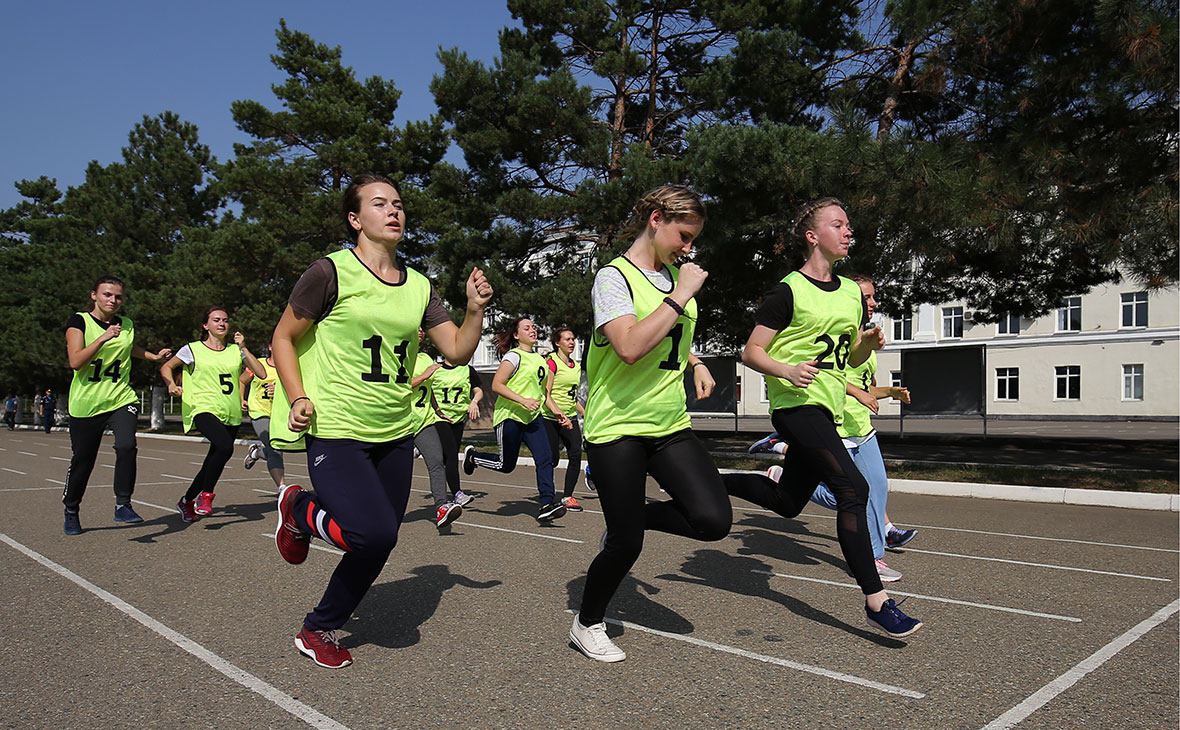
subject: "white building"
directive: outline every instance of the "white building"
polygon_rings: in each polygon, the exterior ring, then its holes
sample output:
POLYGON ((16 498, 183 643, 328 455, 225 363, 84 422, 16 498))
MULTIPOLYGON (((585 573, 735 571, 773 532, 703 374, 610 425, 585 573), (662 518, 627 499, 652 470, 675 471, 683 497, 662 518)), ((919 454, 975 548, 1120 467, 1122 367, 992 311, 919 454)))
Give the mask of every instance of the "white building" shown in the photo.
MULTIPOLYGON (((1011 316, 998 323, 976 323, 969 308, 962 301, 920 306, 915 314, 897 318, 881 317, 888 344, 878 355, 878 385, 907 384, 901 365, 903 352, 931 348, 983 346, 983 371, 987 417, 1076 419, 1097 418, 1169 420, 1180 418, 1180 288, 1147 292, 1127 282, 1097 287, 1086 294, 1067 297, 1054 313, 1034 320, 1011 316)), ((737 408, 742 415, 763 415, 769 411, 762 376, 738 363, 742 399, 737 408)), ((882 401, 882 415, 897 415, 900 409, 895 400, 882 401)))

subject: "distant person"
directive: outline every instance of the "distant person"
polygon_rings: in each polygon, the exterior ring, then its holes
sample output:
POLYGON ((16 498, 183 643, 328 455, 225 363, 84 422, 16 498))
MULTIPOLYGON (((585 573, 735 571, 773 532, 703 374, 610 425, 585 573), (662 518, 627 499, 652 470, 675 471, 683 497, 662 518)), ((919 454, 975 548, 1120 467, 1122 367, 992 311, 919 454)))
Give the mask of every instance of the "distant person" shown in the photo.
POLYGON ((247 367, 257 376, 266 378, 267 370, 245 346, 245 338, 241 332, 234 332, 230 343, 229 315, 223 306, 210 306, 205 309, 201 318, 202 339, 186 344, 161 367, 160 372, 170 394, 182 398, 182 420, 185 434, 195 429, 210 442, 209 449, 200 469, 188 489, 176 505, 183 521, 189 523, 211 514, 216 484, 233 453, 234 443, 242 420, 240 382, 243 367, 247 367), (182 384, 175 381, 174 370, 183 367, 182 384))
POLYGON ((123 282, 114 276, 101 276, 89 292, 93 305, 89 311, 74 313, 66 323, 65 336, 69 365, 74 370, 68 397, 69 429, 72 453, 62 500, 65 508, 64 532, 70 536, 81 533, 79 508, 95 463, 104 431, 109 428, 114 434, 115 461, 113 479, 115 502, 114 520, 123 523, 143 522, 131 505, 136 475, 138 399, 130 384, 131 357, 158 363, 166 360, 173 354, 168 348, 151 353, 135 343, 135 328, 132 319, 118 314, 124 303, 125 289, 123 282))
POLYGON ((479 419, 483 392, 479 375, 471 365, 456 366, 444 358, 442 365, 435 371, 430 381, 432 397, 440 418, 432 426, 437 432, 442 452, 447 488, 451 496, 449 500, 465 508, 475 497, 462 489, 459 476, 459 451, 466 425, 479 419))
POLYGON ((550 372, 546 388, 551 400, 566 417, 566 426, 559 425, 558 416, 546 407, 543 414, 548 439, 552 449, 554 465, 558 464, 561 446, 564 444, 568 458, 561 501, 568 511, 579 512, 584 510, 573 494, 582 471, 582 432, 577 419, 585 414, 584 408, 577 398, 577 392, 580 385, 582 368, 571 356, 577 343, 573 331, 565 327, 559 327, 550 335, 554 350, 546 359, 546 365, 550 372))
POLYGON ((281 452, 273 448, 270 441, 270 417, 273 405, 277 372, 269 347, 263 348, 266 377, 259 377, 247 367, 239 379, 240 391, 249 393, 243 401, 243 409, 251 417, 251 424, 259 442, 250 445, 243 463, 244 468, 250 470, 260 459, 265 458, 269 475, 276 486, 276 495, 285 485, 285 473, 283 457, 281 452))
POLYGON ((55 424, 55 417, 57 405, 57 401, 51 389, 46 389, 45 393, 42 397, 40 405, 41 418, 45 433, 49 434, 55 424))
POLYGON ((18 408, 18 398, 10 392, 4 402, 4 420, 9 430, 13 431, 15 427, 15 421, 18 408))

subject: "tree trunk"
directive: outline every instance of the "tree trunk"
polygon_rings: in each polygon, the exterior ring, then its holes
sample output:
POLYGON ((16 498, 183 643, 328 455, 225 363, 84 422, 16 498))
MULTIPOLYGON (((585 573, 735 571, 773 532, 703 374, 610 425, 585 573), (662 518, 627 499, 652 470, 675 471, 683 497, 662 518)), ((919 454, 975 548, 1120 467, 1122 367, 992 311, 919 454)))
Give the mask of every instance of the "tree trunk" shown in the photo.
MULTIPOLYGON (((623 142, 625 131, 626 89, 626 75, 621 72, 614 78, 614 87, 615 93, 613 117, 611 121, 611 133, 610 156, 607 173, 609 180, 617 180, 622 178, 621 159, 623 142)), ((624 52, 628 45, 627 31, 625 27, 621 34, 620 49, 624 52)))
POLYGON ((879 121, 876 139, 881 139, 889 135, 894 122, 897 108, 904 83, 910 72, 917 41, 909 41, 899 53, 898 64, 896 71, 888 86, 886 95, 879 121))
POLYGON ((648 108, 645 121, 644 138, 646 149, 651 150, 653 146, 655 119, 657 107, 656 103, 659 72, 659 36, 661 20, 660 14, 653 9, 649 69, 648 98, 648 108))

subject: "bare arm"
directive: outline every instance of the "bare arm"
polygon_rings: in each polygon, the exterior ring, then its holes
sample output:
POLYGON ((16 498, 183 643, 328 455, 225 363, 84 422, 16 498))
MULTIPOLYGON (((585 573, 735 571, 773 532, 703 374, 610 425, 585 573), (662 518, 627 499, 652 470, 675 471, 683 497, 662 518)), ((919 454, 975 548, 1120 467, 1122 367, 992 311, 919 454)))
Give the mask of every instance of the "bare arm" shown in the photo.
POLYGON ((278 375, 291 407, 287 425, 294 431, 301 431, 308 428, 315 406, 308 397, 304 388, 296 354, 296 345, 314 324, 314 320, 298 316, 289 305, 285 309, 275 330, 272 339, 272 355, 278 375))
POLYGON ((184 364, 177 356, 171 356, 160 368, 160 374, 165 384, 170 395, 177 396, 182 396, 182 388, 174 379, 174 372, 176 368, 184 364))
POLYGON ((111 325, 89 345, 84 345, 84 336, 83 331, 72 327, 67 329, 65 334, 69 364, 72 369, 76 371, 84 368, 91 362, 98 352, 102 345, 118 336, 121 331, 121 325, 111 325))
POLYGON ((552 390, 555 379, 554 373, 546 366, 546 382, 544 390, 544 396, 545 406, 551 413, 556 414, 556 419, 559 425, 565 428, 571 428, 572 424, 568 418, 552 398, 552 390))
POLYGON ((763 325, 756 325, 749 337, 742 354, 743 363, 760 373, 787 380, 797 387, 804 388, 809 386, 819 371, 815 360, 801 362, 793 365, 777 361, 766 352, 766 348, 777 332, 763 325))
MULTIPOLYGON (((633 314, 624 315, 606 323, 601 329, 618 356, 627 364, 633 364, 653 350, 671 332, 680 314, 671 306, 663 303, 641 321, 633 314)), ((689 263, 681 267, 677 284, 669 296, 682 309, 699 290, 709 274, 695 264, 689 263)))

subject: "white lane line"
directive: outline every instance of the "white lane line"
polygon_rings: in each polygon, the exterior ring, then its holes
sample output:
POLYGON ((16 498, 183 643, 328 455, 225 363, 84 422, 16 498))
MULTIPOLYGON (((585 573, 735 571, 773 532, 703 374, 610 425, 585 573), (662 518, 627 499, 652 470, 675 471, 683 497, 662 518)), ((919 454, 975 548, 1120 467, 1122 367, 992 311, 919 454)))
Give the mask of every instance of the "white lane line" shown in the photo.
MULTIPOLYGON (((495 482, 477 480, 466 478, 463 481, 464 484, 471 484, 489 486, 501 487, 536 492, 535 486, 526 486, 495 482)), ((583 508, 583 512, 591 514, 603 514, 601 511, 583 508)), ((429 475, 414 474, 414 478, 419 479, 428 479, 429 475)), ((583 495, 592 495, 596 492, 590 491, 584 491, 583 495)), ((430 490, 412 490, 427 492, 430 490)))
POLYGON ((68 462, 72 460, 71 459, 63 457, 55 457, 51 456, 50 459, 55 460, 68 462))
POLYGON ((25 472, 5 467, 0 467, 0 469, 13 473, 20 475, 27 475, 25 472))
POLYGON ((126 615, 180 648, 206 663, 211 667, 233 681, 266 699, 312 727, 323 730, 349 730, 346 726, 308 706, 261 679, 245 671, 116 596, 18 542, 5 534, 0 533, 0 541, 4 542, 33 560, 96 596, 126 615))
POLYGON ((1172 582, 1171 579, 1158 577, 1081 568, 1069 566, 1029 562, 998 558, 968 555, 906 548, 907 552, 923 554, 927 554, 975 560, 1027 566, 1104 575, 1162 582, 1172 582))
POLYGON ((100 464, 99 466, 103 467, 104 468, 115 469, 114 465, 108 464, 100 464))
MULTIPOLYGON (((56 491, 60 489, 60 487, 27 487, 25 488, 6 488, 0 489, 0 493, 7 492, 47 491, 56 491)), ((46 480, 60 485, 60 481, 50 480, 46 480)))
MULTIPOLYGON (((1041 618, 1077 623, 1083 622, 1080 618, 989 604, 980 603, 914 593, 903 592, 895 590, 891 585, 887 590, 890 596, 895 595, 913 597, 938 602, 992 610, 1041 618)), ((841 582, 753 569, 753 573, 847 588, 857 588, 856 583, 841 583, 841 582)))
POLYGON ((1030 696, 1020 703, 985 726, 982 730, 1005 730, 1018 724, 1042 707, 1063 693, 1081 679, 1155 628, 1169 619, 1180 610, 1180 599, 1166 606, 1118 637, 1030 696))
POLYGON ((152 457, 140 454, 138 454, 137 457, 139 459, 159 461, 165 461, 165 459, 156 457, 152 457))
POLYGON ((18 451, 18 453, 25 455, 36 457, 38 456, 38 454, 30 452, 24 451, 18 451))
MULTIPOLYGON (((911 528, 937 530, 991 536, 1085 545, 1090 546, 1119 548, 1150 551, 1180 553, 1180 549, 1163 548, 1146 546, 1051 537, 1023 534, 988 531, 940 526, 913 524, 906 523, 911 528)), ((808 512, 800 516, 809 518, 835 520, 836 516, 832 514, 818 514, 814 512, 808 512)), ((770 514, 776 514, 772 511, 758 508, 740 507, 743 511, 770 514)), ((910 548, 900 548, 904 551, 910 548)))
MULTIPOLYGON (((344 551, 331 547, 317 544, 313 542, 309 545, 310 549, 331 553, 337 555, 345 555, 344 551)), ((263 533, 264 537, 273 542, 275 538, 275 533, 263 533)))
POLYGON ((184 481, 190 480, 192 478, 182 476, 165 473, 161 473, 161 476, 167 477, 173 479, 184 481))
MULTIPOLYGON (((761 654, 684 635, 666 632, 630 622, 607 618, 605 621, 619 626, 718 651, 833 679, 886 693, 922 700, 926 694, 870 680, 841 672, 761 654)), ((572 609, 566 612, 573 615, 572 609)))

